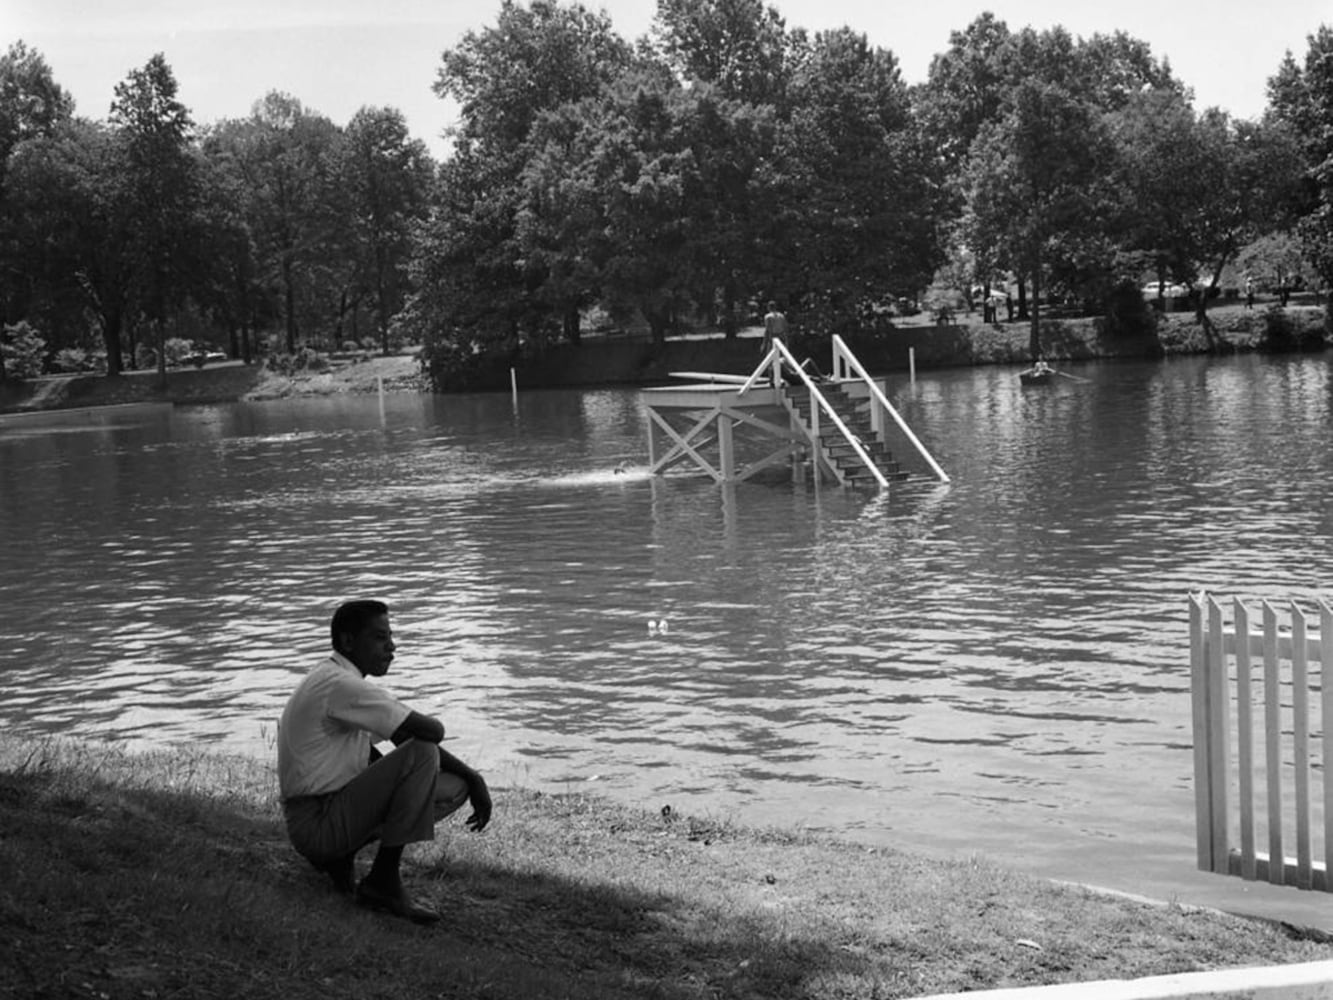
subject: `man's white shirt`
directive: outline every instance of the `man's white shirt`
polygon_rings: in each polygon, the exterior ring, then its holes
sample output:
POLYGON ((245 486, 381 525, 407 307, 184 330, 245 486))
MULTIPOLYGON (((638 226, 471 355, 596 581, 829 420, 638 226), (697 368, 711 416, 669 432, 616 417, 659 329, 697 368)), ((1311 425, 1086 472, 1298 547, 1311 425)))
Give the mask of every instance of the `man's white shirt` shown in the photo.
POLYGON ((365 678, 352 662, 335 652, 309 672, 290 697, 281 718, 277 736, 279 786, 282 799, 335 792, 367 767, 371 743, 388 739, 407 718, 411 710, 378 685, 365 678))

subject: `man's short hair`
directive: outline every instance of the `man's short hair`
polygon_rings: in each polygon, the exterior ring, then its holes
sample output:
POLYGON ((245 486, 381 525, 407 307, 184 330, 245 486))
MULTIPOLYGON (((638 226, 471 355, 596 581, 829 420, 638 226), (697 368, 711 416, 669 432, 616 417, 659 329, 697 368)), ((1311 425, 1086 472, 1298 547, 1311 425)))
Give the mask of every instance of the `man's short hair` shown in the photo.
POLYGON ((342 652, 339 646, 339 636, 343 634, 356 634, 369 625, 374 618, 388 613, 388 605, 378 600, 363 599, 344 602, 336 610, 330 623, 330 635, 332 647, 336 652, 342 652))

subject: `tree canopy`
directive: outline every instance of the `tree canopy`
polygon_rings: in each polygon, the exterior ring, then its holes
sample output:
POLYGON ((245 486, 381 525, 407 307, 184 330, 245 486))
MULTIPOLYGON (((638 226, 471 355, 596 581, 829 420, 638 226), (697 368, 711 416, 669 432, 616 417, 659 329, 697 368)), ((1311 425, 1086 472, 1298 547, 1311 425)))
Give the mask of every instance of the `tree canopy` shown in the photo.
POLYGON ((1239 122, 1218 109, 1196 107, 1190 90, 1144 42, 1122 32, 1078 38, 1061 28, 1015 30, 989 12, 953 33, 920 85, 906 85, 895 54, 849 26, 810 34, 759 0, 660 0, 649 33, 631 43, 617 35, 606 12, 563 0, 502 0, 493 20, 443 52, 432 89, 461 108, 448 158, 436 164, 394 107, 363 107, 342 126, 285 92, 263 94, 247 117, 196 126, 165 57, 156 54, 117 85, 106 121, 81 119, 40 53, 17 41, 0 59, 0 320, 39 332, 49 365, 65 354, 97 354, 112 373, 150 353, 162 366, 168 334, 225 342, 236 357, 420 341, 441 383, 464 384, 471 364, 492 352, 539 352, 560 341, 581 343, 589 319, 648 331, 658 342, 684 328, 715 325, 733 337, 774 298, 800 334, 867 330, 944 275, 957 284, 1014 288, 1038 355, 1042 315, 1052 302, 1103 303, 1146 280, 1214 288, 1234 266, 1333 285, 1333 28, 1322 27, 1273 71, 1264 118, 1239 122))

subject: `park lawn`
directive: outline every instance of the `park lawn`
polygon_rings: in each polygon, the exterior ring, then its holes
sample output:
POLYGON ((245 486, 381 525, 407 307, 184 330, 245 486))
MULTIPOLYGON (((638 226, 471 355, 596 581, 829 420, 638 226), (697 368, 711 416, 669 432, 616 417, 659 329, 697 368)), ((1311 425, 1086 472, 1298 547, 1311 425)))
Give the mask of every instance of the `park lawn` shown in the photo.
POLYGON ((1007 872, 982 861, 940 862, 794 831, 748 829, 710 819, 626 808, 592 796, 497 788, 493 824, 481 836, 466 832, 457 819, 441 825, 434 843, 410 848, 405 874, 415 893, 446 911, 443 922, 427 929, 360 909, 332 889, 285 841, 270 762, 211 753, 194 747, 135 755, 108 744, 0 737, 0 937, 4 971, 0 997, 462 998, 889 998, 968 989, 1118 978, 1333 958, 1333 945, 1313 935, 1207 910, 1150 904, 1007 872))

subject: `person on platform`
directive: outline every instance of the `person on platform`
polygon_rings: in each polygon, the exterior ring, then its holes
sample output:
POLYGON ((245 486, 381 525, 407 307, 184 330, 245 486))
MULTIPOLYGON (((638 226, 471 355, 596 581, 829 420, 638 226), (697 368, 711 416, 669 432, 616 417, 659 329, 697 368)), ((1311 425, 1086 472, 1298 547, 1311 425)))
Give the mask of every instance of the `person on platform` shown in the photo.
POLYGON ((338 606, 330 623, 332 653, 305 676, 289 698, 278 726, 277 747, 279 786, 289 838, 296 850, 331 878, 337 890, 353 895, 357 903, 425 924, 439 919, 438 912, 411 899, 400 878, 400 861, 406 844, 434 839, 434 824, 470 800, 473 810, 465 825, 479 833, 491 820, 492 802, 483 776, 439 746, 446 732, 440 720, 410 708, 370 679, 386 675, 396 652, 386 603, 374 600, 353 600, 338 606), (358 850, 377 839, 380 843, 368 874, 355 883, 355 858, 358 850), (389 739, 395 748, 382 754, 373 743, 389 739))
POLYGON ((767 311, 764 317, 764 334, 760 353, 766 355, 771 350, 774 339, 784 339, 788 331, 788 325, 786 317, 778 308, 776 302, 770 300, 767 304, 767 311))

